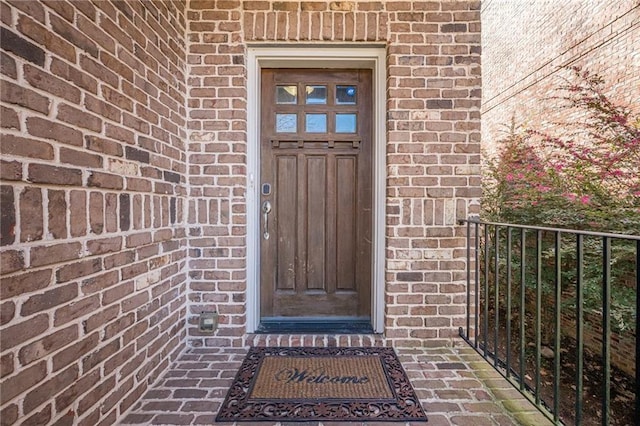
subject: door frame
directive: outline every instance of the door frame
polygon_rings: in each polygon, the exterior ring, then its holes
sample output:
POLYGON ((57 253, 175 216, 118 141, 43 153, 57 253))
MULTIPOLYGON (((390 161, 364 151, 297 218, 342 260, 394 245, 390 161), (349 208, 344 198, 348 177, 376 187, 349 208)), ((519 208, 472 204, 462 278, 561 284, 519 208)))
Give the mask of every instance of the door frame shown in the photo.
POLYGON ((385 254, 385 239, 386 155, 386 49, 384 45, 346 45, 326 44, 264 45, 247 46, 247 191, 246 195, 247 217, 247 272, 246 305, 247 333, 256 332, 260 322, 260 237, 259 207, 260 151, 259 147, 261 68, 332 68, 371 69, 373 73, 373 137, 374 145, 372 166, 373 170, 373 225, 371 309, 372 325, 375 334, 384 332, 385 254))

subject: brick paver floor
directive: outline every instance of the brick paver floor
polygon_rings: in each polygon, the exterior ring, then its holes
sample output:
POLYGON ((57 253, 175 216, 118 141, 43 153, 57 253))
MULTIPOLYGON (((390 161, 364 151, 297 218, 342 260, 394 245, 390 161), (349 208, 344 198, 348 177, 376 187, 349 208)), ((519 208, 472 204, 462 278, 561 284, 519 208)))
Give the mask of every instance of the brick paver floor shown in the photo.
MULTIPOLYGON (((450 425, 470 426, 511 425, 547 425, 551 424, 542 414, 472 349, 462 344, 453 347, 437 348, 395 349, 427 413, 429 426, 450 425)), ((214 424, 216 414, 237 371, 247 351, 245 348, 188 348, 164 375, 131 410, 121 424, 126 425, 201 425, 214 424)), ((382 345, 382 341, 364 336, 335 337, 317 336, 286 336, 272 337, 256 336, 248 340, 247 345, 292 346, 356 346, 382 345)), ((353 426, 359 423, 331 422, 307 422, 303 423, 282 423, 288 426, 297 424, 327 426, 347 425, 353 426)), ((255 425, 268 426, 270 422, 260 422, 255 425)), ((237 424, 247 426, 255 423, 242 422, 237 424)), ((386 423, 395 426, 403 423, 386 423)), ((385 423, 375 422, 379 426, 385 423)))

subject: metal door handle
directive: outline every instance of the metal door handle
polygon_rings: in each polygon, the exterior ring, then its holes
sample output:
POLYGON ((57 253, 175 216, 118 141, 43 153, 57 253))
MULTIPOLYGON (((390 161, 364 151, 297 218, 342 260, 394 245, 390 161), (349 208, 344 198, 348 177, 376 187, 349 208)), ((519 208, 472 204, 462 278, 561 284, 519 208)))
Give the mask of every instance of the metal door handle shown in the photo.
POLYGON ((270 239, 269 238, 268 225, 268 216, 272 209, 271 204, 269 200, 265 200, 262 205, 263 221, 264 230, 263 233, 263 238, 266 240, 270 239))

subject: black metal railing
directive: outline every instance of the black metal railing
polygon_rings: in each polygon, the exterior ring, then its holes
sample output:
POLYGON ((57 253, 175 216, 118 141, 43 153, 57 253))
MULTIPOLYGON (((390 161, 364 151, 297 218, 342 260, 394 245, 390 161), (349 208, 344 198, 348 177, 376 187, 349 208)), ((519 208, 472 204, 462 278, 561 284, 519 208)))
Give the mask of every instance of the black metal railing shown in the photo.
POLYGON ((637 338, 640 327, 638 290, 640 286, 640 236, 488 222, 471 219, 462 222, 467 228, 467 310, 466 328, 460 326, 460 336, 489 362, 556 424, 635 424, 640 418, 640 342, 637 338), (612 335, 617 345, 612 348, 612 335))

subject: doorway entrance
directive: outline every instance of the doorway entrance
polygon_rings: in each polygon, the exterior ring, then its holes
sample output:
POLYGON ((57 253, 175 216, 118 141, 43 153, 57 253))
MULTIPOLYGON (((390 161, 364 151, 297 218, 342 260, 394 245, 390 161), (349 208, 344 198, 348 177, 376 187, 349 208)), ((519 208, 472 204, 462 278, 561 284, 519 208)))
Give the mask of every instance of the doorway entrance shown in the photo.
POLYGON ((259 211, 260 223, 260 331, 330 332, 335 331, 371 332, 373 203, 373 120, 372 71, 368 69, 279 69, 265 68, 261 70, 259 211))
MULTIPOLYGON (((309 45, 258 45, 247 47, 247 155, 246 226, 247 232, 246 251, 247 255, 246 274, 246 333, 254 333, 264 329, 263 325, 270 321, 263 321, 262 298, 261 270, 263 261, 262 246, 263 237, 262 227, 264 218, 261 210, 263 199, 261 192, 261 144, 262 140, 261 115, 266 104, 262 98, 262 70, 267 69, 313 69, 326 71, 355 70, 370 70, 372 77, 372 99, 370 107, 372 124, 372 237, 370 302, 370 323, 374 333, 383 333, 385 329, 385 269, 386 261, 385 240, 386 218, 386 153, 387 149, 386 128, 387 53, 385 44, 346 46, 329 43, 309 45)), ((305 332, 301 321, 293 332, 305 332)))

